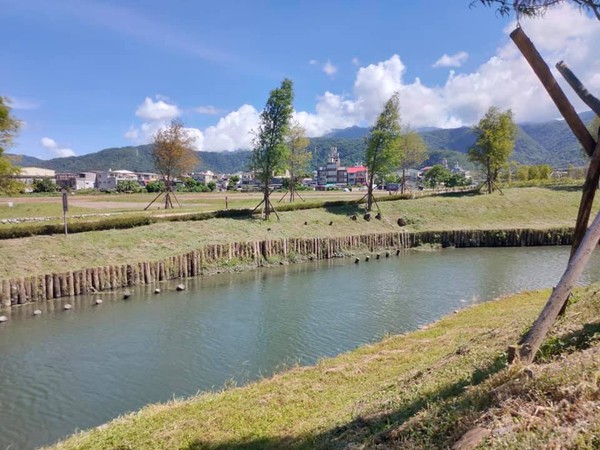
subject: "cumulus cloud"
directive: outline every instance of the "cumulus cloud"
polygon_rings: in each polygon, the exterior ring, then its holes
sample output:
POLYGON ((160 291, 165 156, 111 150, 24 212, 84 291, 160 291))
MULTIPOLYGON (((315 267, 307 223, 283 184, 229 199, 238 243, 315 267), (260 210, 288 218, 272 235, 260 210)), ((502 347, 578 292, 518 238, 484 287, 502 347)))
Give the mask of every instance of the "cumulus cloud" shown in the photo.
MULTIPOLYGON (((512 41, 507 39, 489 60, 482 62, 473 72, 461 73, 451 70, 444 82, 434 85, 425 84, 418 78, 406 80, 406 67, 399 55, 392 55, 386 60, 358 68, 351 91, 343 94, 327 91, 318 97, 313 111, 297 111, 294 116, 307 131, 308 136, 318 136, 336 128, 343 128, 355 125, 370 126, 381 111, 383 105, 395 91, 399 92, 402 122, 413 127, 432 126, 447 128, 474 125, 493 104, 502 109, 512 109, 518 122, 550 120, 560 116, 537 78, 512 41)), ((543 19, 522 20, 521 24, 550 66, 563 59, 593 93, 600 91, 600 28, 595 19, 580 13, 576 8, 566 3, 547 12, 543 19)), ((258 125, 259 113, 252 105, 244 105, 221 118, 215 125, 202 130, 192 129, 197 137, 196 148, 210 151, 234 150, 241 148, 251 148, 253 130, 258 125)), ((180 109, 168 99, 147 97, 136 113, 144 122, 138 127, 131 127, 126 134, 131 139, 144 139, 166 123, 168 119, 180 115, 180 109)), ((588 110, 566 86, 566 91, 578 110, 588 110)), ((446 58, 465 62, 466 57, 459 53, 446 58)), ((335 66, 328 61, 331 66, 328 75, 335 75, 335 66)), ((514 28, 513 24, 504 31, 508 34, 514 28)))
POLYGON ((257 128, 259 121, 259 112, 251 105, 246 104, 241 106, 238 110, 232 112, 221 118, 215 126, 208 127, 204 132, 204 138, 203 149, 206 151, 220 151, 224 150, 228 151, 251 148, 253 139, 252 130, 257 128))
POLYGON ((149 97, 146 97, 143 103, 136 109, 136 116, 146 120, 171 120, 180 116, 181 113, 178 107, 163 96, 157 95, 156 98, 156 102, 149 97))
MULTIPOLYGON (((451 71, 444 83, 437 85, 425 85, 419 78, 406 80, 406 69, 399 55, 392 55, 388 60, 362 67, 357 71, 352 94, 340 95, 328 92, 318 98, 314 113, 302 112, 297 113, 297 118, 313 137, 333 129, 353 125, 371 125, 387 99, 397 90, 400 94, 401 114, 403 122, 414 127, 433 126, 448 128, 475 124, 491 105, 514 110, 516 121, 539 121, 557 118, 559 113, 529 66, 513 43, 507 40, 489 60, 485 61, 472 73, 458 73, 451 71)), ((550 11, 541 19, 522 20, 521 25, 551 66, 559 60, 565 60, 590 90, 600 90, 600 49, 596 43, 600 41, 600 30, 597 21, 566 3, 550 11)), ((577 110, 589 109, 566 87, 569 96, 577 110)), ((507 35, 515 27, 514 23, 505 30, 507 35)), ((556 75, 562 85, 561 77, 556 75)))
POLYGON ((441 57, 434 63, 432 67, 436 68, 443 67, 461 67, 464 62, 468 59, 468 53, 463 51, 460 52, 453 55, 449 55, 445 54, 441 57))
POLYGON ((64 157, 75 156, 75 152, 69 148, 61 148, 56 141, 48 137, 44 137, 39 141, 43 147, 51 152, 52 156, 57 157, 64 157))
POLYGON ((217 115, 223 112, 219 109, 211 105, 207 105, 205 106, 200 106, 193 109, 197 113, 207 115, 217 115))
POLYGON ((329 60, 323 65, 322 69, 328 76, 332 76, 337 72, 337 68, 336 66, 332 64, 330 60, 329 60))
MULTIPOLYGON (((246 104, 219 119, 216 125, 207 127, 204 131, 197 128, 191 127, 184 128, 188 135, 193 138, 196 150, 211 151, 230 151, 250 148, 252 144, 252 130, 257 127, 259 119, 259 112, 252 106, 246 104)), ((138 126, 133 125, 124 133, 125 138, 137 144, 150 142, 155 133, 169 125, 169 121, 165 115, 145 115, 145 121, 138 126)), ((170 103, 174 110, 181 111, 174 103, 170 103)), ((198 107, 193 111, 198 112, 198 107)), ((177 116, 168 118, 177 118, 177 116)))

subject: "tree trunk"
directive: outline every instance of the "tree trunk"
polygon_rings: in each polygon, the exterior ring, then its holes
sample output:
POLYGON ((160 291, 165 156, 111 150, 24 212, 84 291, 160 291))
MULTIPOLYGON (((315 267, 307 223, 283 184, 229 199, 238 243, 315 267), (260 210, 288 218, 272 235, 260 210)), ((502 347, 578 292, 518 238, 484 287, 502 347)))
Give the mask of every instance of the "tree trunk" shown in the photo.
POLYGON ((263 202, 265 214, 264 215, 264 219, 267 220, 269 219, 270 213, 269 187, 268 182, 265 182, 263 195, 264 193, 263 202))
POLYGON ((405 173, 405 167, 403 167, 402 170, 402 177, 401 190, 401 194, 404 194, 406 178, 405 173))
POLYGON ((370 174, 369 176, 369 180, 367 198, 367 211, 370 212, 372 208, 373 200, 373 188, 374 174, 370 174))
POLYGON ((290 194, 290 203, 294 202, 295 186, 295 178, 293 168, 290 174, 290 184, 289 188, 290 194))
POLYGON ((488 194, 491 194, 493 191, 493 183, 492 176, 489 158, 487 161, 487 174, 486 172, 488 194))

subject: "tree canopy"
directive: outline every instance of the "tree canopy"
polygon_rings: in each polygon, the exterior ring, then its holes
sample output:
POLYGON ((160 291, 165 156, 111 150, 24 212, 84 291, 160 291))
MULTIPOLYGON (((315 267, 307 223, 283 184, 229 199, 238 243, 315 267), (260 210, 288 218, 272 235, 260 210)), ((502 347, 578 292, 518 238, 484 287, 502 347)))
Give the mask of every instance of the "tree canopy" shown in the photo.
POLYGON ((0 193, 10 194, 19 192, 23 185, 15 180, 11 177, 19 173, 19 168, 14 166, 10 159, 4 153, 13 143, 13 141, 20 128, 21 123, 11 115, 11 110, 8 99, 0 96, 0 193))
POLYGON ((165 208, 173 207, 169 195, 176 177, 180 177, 185 173, 193 170, 195 166, 199 163, 199 159, 193 147, 194 138, 188 134, 181 121, 173 120, 169 126, 158 131, 154 136, 153 140, 152 157, 155 169, 162 177, 164 182, 164 187, 167 193, 165 200, 165 208))
POLYGON ((275 171, 280 169, 285 165, 287 149, 285 141, 293 111, 293 84, 291 80, 285 78, 279 87, 271 91, 267 102, 260 116, 260 121, 255 134, 254 145, 250 165, 262 185, 265 219, 269 218, 271 208, 269 184, 275 171))
POLYGON ((402 160, 401 164, 402 168, 401 193, 404 193, 406 181, 406 177, 405 175, 406 169, 422 164, 428 158, 427 146, 421 136, 411 129, 407 129, 401 136, 402 155, 402 160))
POLYGON ((502 112, 496 107, 491 106, 474 130, 477 136, 477 140, 474 146, 469 149, 468 154, 469 159, 480 166, 485 176, 488 193, 492 193, 494 189, 494 184, 497 179, 500 169, 505 165, 514 149, 517 128, 512 119, 512 112, 509 110, 502 112))
POLYGON ((368 172, 367 210, 371 211, 373 203, 373 188, 375 177, 383 178, 391 171, 395 169, 400 165, 402 157, 401 150, 402 145, 401 138, 400 116, 399 109, 399 93, 394 93, 391 98, 387 101, 382 112, 381 112, 366 141, 365 162, 368 172))
POLYGON ((529 17, 536 17, 541 16, 550 8, 558 5, 562 3, 573 3, 582 10, 592 12, 599 21, 600 19, 600 0, 471 0, 472 7, 478 4, 482 4, 486 6, 495 7, 498 13, 503 16, 508 16, 513 10, 518 17, 524 16, 529 17))
POLYGON ((306 135, 306 131, 299 123, 294 121, 289 128, 285 141, 288 148, 288 158, 287 165, 290 172, 290 182, 289 184, 290 202, 293 202, 295 198, 295 186, 298 176, 308 171, 312 155, 307 149, 310 142, 306 135))

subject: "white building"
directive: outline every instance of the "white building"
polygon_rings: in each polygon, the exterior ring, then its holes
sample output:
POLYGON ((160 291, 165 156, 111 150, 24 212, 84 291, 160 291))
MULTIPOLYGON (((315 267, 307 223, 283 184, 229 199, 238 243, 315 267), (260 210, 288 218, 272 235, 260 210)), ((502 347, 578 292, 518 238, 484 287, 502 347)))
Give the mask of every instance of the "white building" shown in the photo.
POLYGON ((98 172, 96 182, 96 187, 100 190, 107 191, 116 189, 119 181, 133 181, 137 182, 138 178, 137 174, 131 171, 125 170, 116 170, 114 171, 110 170, 105 172, 98 172))
POLYGON ((96 182, 96 172, 81 172, 79 173, 57 173, 55 176, 56 184, 62 188, 65 188, 73 190, 90 189, 95 188, 96 182))
POLYGON ((196 181, 203 184, 206 184, 212 181, 215 181, 216 177, 214 173, 211 171, 207 171, 203 172, 195 173, 192 174, 192 178, 196 181))

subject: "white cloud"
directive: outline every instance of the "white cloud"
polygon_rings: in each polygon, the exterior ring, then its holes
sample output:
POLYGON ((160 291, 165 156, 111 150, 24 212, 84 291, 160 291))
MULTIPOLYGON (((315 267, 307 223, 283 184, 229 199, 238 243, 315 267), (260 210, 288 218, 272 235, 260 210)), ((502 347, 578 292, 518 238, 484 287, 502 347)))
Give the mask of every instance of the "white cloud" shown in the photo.
POLYGON ((75 152, 69 148, 60 148, 56 141, 48 137, 43 137, 40 141, 41 145, 46 149, 49 150, 54 157, 64 157, 75 156, 75 152))
POLYGON ((318 60, 314 59, 310 59, 312 60, 309 60, 309 65, 316 65, 318 64, 318 60))
POLYGON ((332 76, 337 72, 337 68, 336 66, 332 64, 330 60, 329 60, 323 65, 322 69, 327 75, 332 76))
POLYGON ((358 67, 360 64, 359 58, 355 57, 351 59, 353 60, 351 61, 353 65, 358 67))
POLYGON ((157 95, 156 97, 157 101, 153 101, 150 97, 146 97, 143 103, 136 109, 136 115, 142 119, 155 121, 158 120, 171 120, 179 117, 181 113, 178 107, 172 103, 170 103, 170 100, 163 96, 157 95))
POLYGON ((204 106, 200 106, 193 109, 196 113, 208 115, 217 115, 223 112, 219 109, 211 105, 206 105, 204 106))
POLYGON ((468 53, 463 51, 460 52, 453 55, 449 55, 445 54, 441 57, 434 63, 432 67, 436 68, 443 67, 461 67, 464 62, 468 59, 468 53))
MULTIPOLYGON (((231 112, 219 120, 216 125, 207 127, 204 131, 194 127, 184 128, 193 139, 196 150, 213 151, 230 151, 250 148, 252 144, 252 130, 258 126, 259 113, 252 105, 242 105, 238 110, 231 112)), ((153 115, 149 114, 144 122, 137 126, 132 125, 124 134, 125 138, 137 144, 150 142, 157 131, 169 125, 166 115, 158 114, 153 115)), ((174 103, 169 104, 174 110, 181 111, 174 103)))
MULTIPOLYGON (((406 80, 406 68, 399 55, 392 55, 389 59, 357 69, 351 93, 342 94, 327 91, 318 97, 313 111, 296 111, 295 118, 306 128, 308 136, 319 136, 333 129, 356 125, 371 126, 384 104, 395 91, 399 92, 402 122, 413 127, 432 126, 448 128, 475 124, 492 104, 503 109, 511 108, 518 122, 549 120, 558 117, 559 113, 529 66, 513 43, 507 39, 490 59, 481 63, 477 69, 469 73, 456 73, 452 69, 443 84, 426 85, 419 78, 406 80)), ((582 14, 575 8, 566 3, 547 12, 544 18, 532 20, 522 19, 521 24, 551 67, 559 60, 564 60, 593 94, 600 91, 600 29, 596 20, 582 14)), ((260 114, 252 105, 242 105, 239 109, 224 116, 214 125, 203 130, 191 129, 197 135, 196 148, 209 151, 218 151, 251 148, 252 138, 251 130, 256 129, 260 114)), ((144 117, 159 117, 156 121, 145 118, 140 127, 132 127, 126 133, 130 139, 145 139, 166 123, 166 119, 181 111, 176 105, 168 100, 147 98, 138 110, 147 105, 148 112, 144 117), (156 107, 162 101, 168 108, 156 107)), ((565 90, 578 110, 587 109, 566 86, 565 90)))
POLYGON ((252 130, 256 128, 259 122, 259 113, 252 105, 244 104, 236 111, 234 111, 221 118, 215 126, 208 127, 204 132, 203 150, 208 151, 231 151, 239 149, 247 149, 252 147, 252 130))
POLYGON ((136 141, 139 139, 139 130, 135 126, 131 125, 129 129, 124 135, 125 138, 129 140, 136 141))

